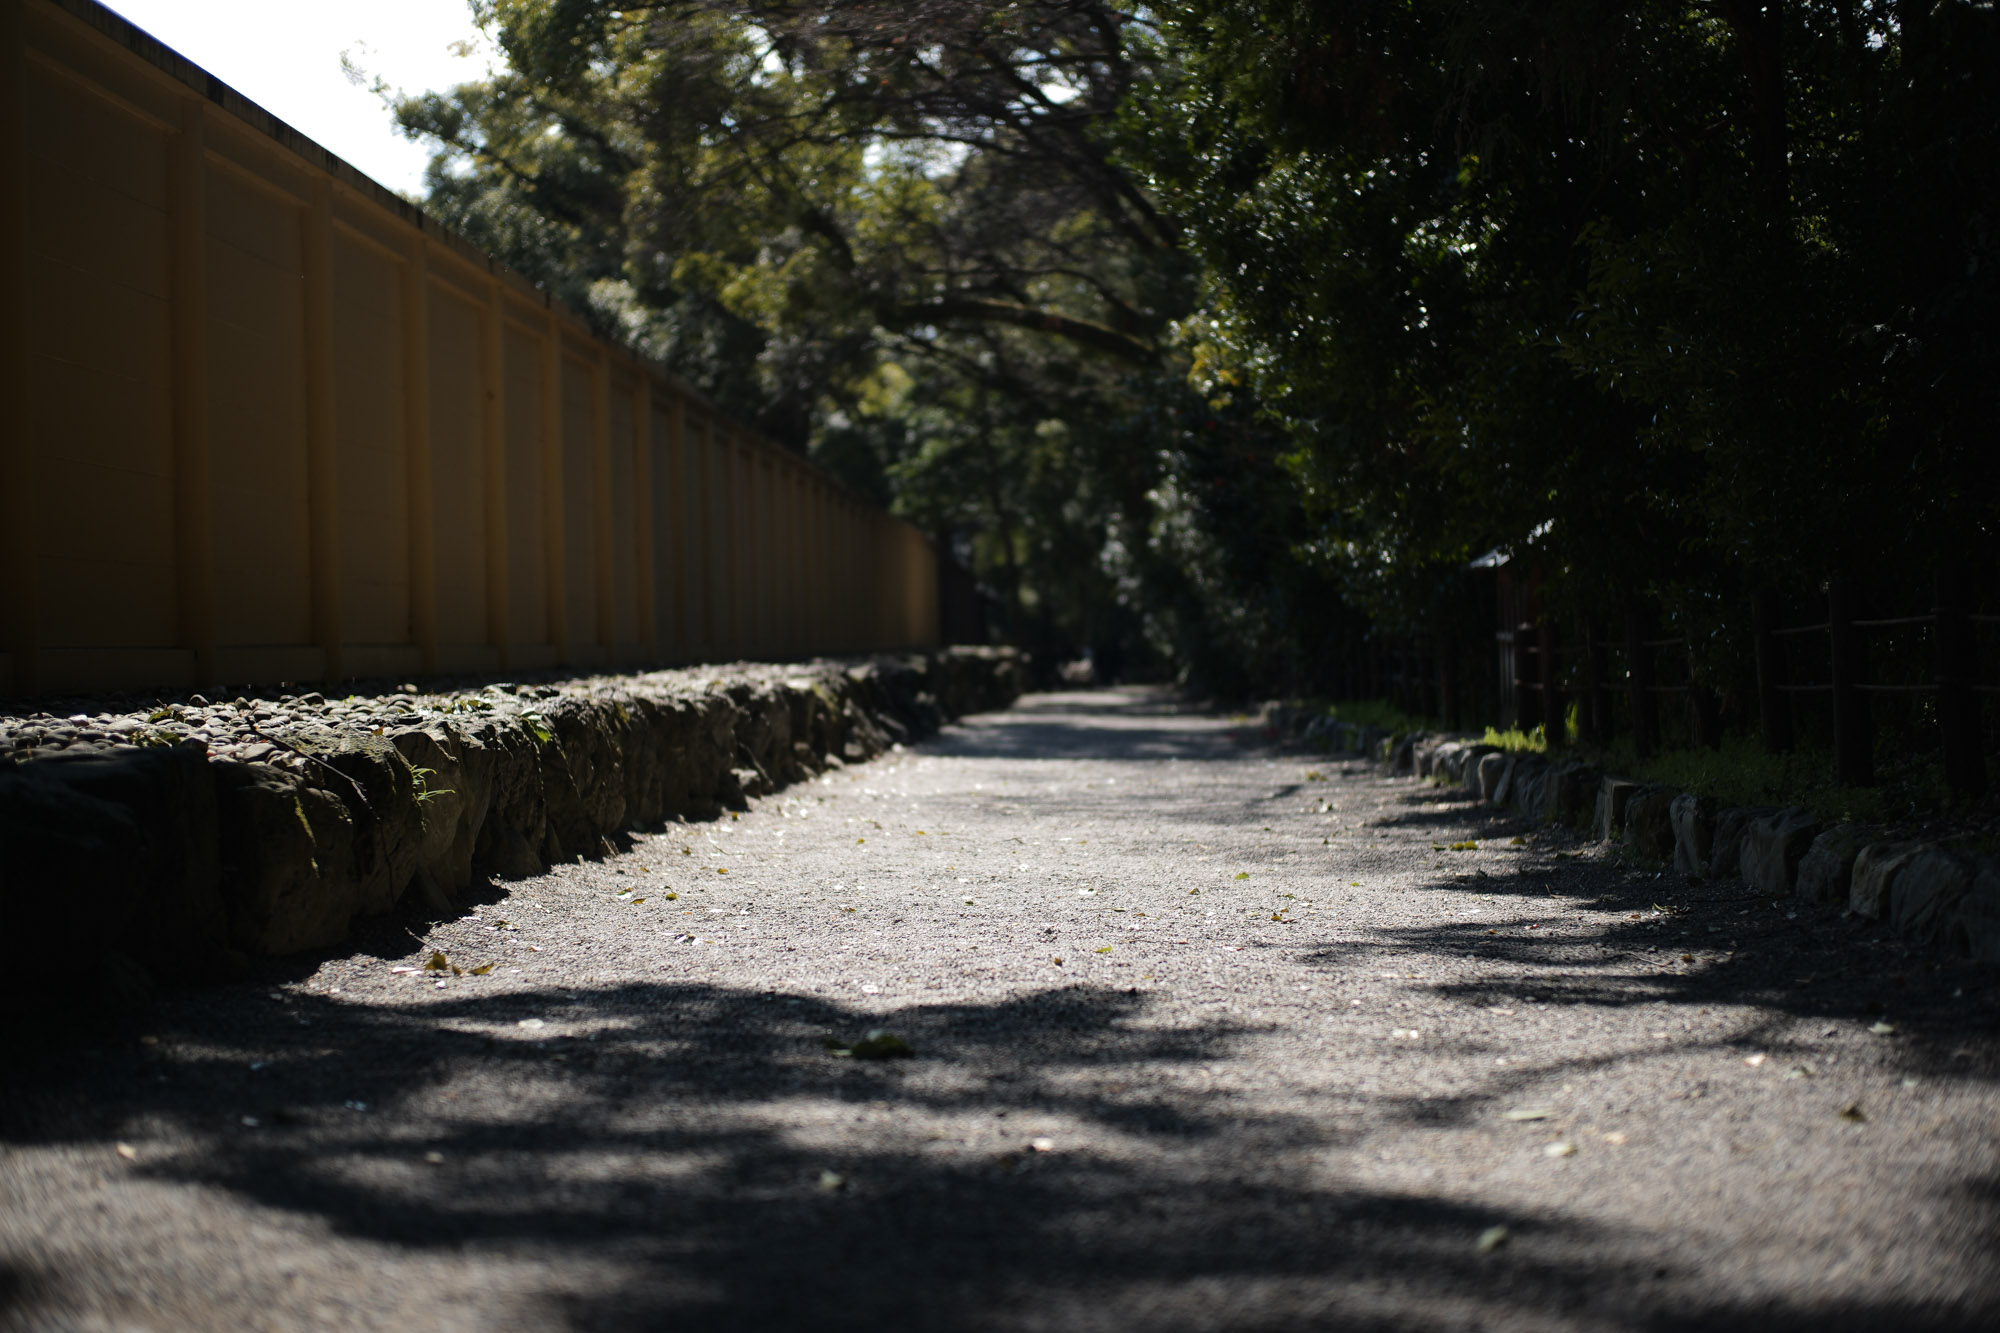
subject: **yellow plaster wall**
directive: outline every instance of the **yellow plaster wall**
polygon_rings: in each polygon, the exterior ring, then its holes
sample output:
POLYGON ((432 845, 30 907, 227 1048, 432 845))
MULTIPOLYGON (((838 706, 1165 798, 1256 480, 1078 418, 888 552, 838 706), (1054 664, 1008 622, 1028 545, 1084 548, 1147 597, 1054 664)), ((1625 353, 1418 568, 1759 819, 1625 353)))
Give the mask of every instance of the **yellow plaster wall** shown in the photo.
POLYGON ((16 187, 0 192, 0 506, 0 692, 192 686, 441 670, 615 666, 912 646, 936 640, 935 557, 913 528, 863 507, 811 466, 727 421, 672 376, 594 335, 573 313, 90 0, 0 0, 0 177, 16 187))

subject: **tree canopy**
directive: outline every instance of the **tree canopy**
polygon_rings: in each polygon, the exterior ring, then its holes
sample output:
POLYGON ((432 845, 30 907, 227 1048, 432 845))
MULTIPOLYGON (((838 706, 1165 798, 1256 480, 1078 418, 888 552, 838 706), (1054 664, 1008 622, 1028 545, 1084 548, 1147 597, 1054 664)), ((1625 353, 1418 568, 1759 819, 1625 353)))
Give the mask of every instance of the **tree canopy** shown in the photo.
POLYGON ((1939 560, 1993 554, 1996 229, 2000 224, 2000 27, 1990 6, 1949 0, 1511 5, 1492 0, 1191 0, 1132 7, 1096 0, 475 0, 508 65, 491 81, 400 103, 403 125, 437 144, 427 207, 699 384, 724 406, 913 518, 974 565, 1015 636, 1228 690, 1307 687, 1340 642, 1374 628, 1429 632, 1463 611, 1454 574, 1493 547, 1535 568, 1551 603, 1587 613, 1645 600, 1691 623, 1732 616, 1746 589, 1845 574, 1909 578, 1939 560))

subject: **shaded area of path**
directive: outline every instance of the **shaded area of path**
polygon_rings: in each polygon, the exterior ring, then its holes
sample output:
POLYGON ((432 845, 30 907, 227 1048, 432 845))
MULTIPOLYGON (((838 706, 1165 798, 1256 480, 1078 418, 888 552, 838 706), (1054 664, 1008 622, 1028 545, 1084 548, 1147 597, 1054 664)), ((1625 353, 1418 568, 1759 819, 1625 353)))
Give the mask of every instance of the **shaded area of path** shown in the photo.
POLYGON ((254 983, 169 997, 137 1028, 10 1063, 0 1106, 0 1327, 891 1328, 1984 1328, 2000 1317, 2000 1057, 1992 979, 1728 885, 1688 885, 1364 767, 1257 749, 1253 727, 1139 690, 1032 696, 1011 712, 969 719, 922 746, 766 800, 746 816, 637 838, 625 856, 499 887, 460 921, 382 923, 352 951, 282 966, 254 983), (879 1025, 907 1035, 916 1059, 867 1063, 828 1052, 879 1025), (421 971, 434 950, 466 973, 421 971))

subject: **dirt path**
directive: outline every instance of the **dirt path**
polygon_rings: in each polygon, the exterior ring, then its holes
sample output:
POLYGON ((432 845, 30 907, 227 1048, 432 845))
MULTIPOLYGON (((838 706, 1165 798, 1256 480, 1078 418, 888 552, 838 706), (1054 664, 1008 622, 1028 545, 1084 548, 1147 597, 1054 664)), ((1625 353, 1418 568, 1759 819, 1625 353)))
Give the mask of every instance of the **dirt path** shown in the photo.
POLYGON ((1356 764, 1276 755, 1245 743, 1240 725, 1130 691, 1034 696, 913 749, 765 800, 751 814, 638 839, 629 855, 505 887, 458 922, 381 928, 356 952, 162 1003, 139 1032, 9 1066, 0 1114, 0 1328, 875 1329, 1708 1328, 1991 1328, 2000 1323, 2000 1058, 1995 983, 1831 919, 1617 866, 1595 851, 1356 764), (829 1052, 881 1026, 907 1037, 916 1058, 867 1061, 829 1052), (417 972, 436 950, 467 974, 417 972))

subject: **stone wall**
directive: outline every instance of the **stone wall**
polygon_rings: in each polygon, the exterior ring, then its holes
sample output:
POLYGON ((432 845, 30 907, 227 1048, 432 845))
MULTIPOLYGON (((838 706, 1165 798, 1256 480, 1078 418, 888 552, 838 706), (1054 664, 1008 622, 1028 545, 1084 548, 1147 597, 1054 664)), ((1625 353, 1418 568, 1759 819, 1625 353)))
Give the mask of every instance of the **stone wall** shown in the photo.
POLYGON ((14 1008, 50 1003, 111 973, 187 982, 229 975, 249 956, 291 954, 338 944, 357 917, 394 910, 413 896, 441 914, 480 879, 533 876, 553 862, 605 854, 618 835, 680 817, 705 818, 833 766, 866 760, 966 713, 1007 707, 1022 691, 1023 663, 1011 649, 963 649, 786 666, 744 665, 428 692, 407 685, 400 691, 331 701, 315 693, 213 703, 197 695, 142 711, 0 718, 0 908, 6 923, 0 1002, 14 1008))
POLYGON ((1435 733, 1399 734, 1343 723, 1308 710, 1278 704, 1266 716, 1277 734, 1320 751, 1368 756, 1393 773, 1452 787, 1491 807, 1508 809, 1536 823, 1565 826, 1649 865, 1669 865, 1684 876, 1736 880, 1766 896, 1880 921, 1899 934, 1981 962, 2000 963, 2000 850, 1968 837, 1898 839, 1881 829, 1847 822, 1823 822, 1804 808, 1718 807, 1712 799, 1607 774, 1580 759, 1549 760, 1538 754, 1501 751, 1470 736, 1435 733))

